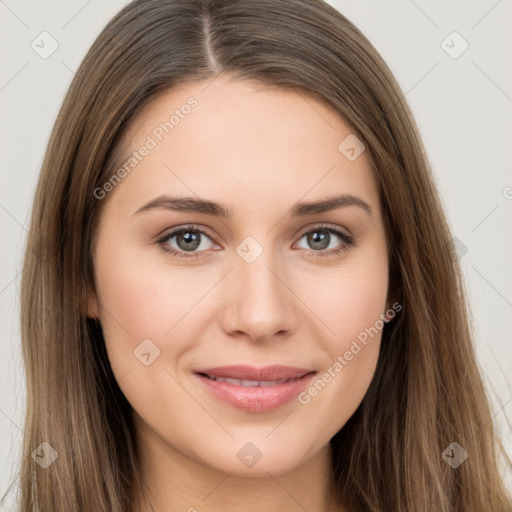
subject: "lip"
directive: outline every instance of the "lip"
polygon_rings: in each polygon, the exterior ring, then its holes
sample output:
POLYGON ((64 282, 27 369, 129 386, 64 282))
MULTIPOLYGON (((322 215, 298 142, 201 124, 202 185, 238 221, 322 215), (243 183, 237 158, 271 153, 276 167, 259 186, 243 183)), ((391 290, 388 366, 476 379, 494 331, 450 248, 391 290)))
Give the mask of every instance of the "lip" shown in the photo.
POLYGON ((234 407, 250 412, 265 412, 279 408, 297 396, 308 384, 316 371, 288 366, 275 365, 259 368, 246 365, 233 365, 195 370, 194 373, 213 396, 234 407), (212 380, 216 378, 223 379, 233 379, 243 381, 258 381, 257 385, 242 385, 236 383, 212 380), (270 384, 270 382, 286 380, 285 382, 270 384))

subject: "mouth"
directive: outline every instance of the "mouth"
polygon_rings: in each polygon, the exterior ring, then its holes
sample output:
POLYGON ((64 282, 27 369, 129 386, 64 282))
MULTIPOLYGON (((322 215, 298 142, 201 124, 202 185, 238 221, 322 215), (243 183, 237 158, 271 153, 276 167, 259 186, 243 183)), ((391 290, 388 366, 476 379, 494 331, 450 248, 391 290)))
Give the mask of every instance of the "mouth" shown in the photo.
POLYGON ((208 374, 199 374, 211 380, 219 382, 226 382, 234 385, 246 387, 255 387, 253 386, 262 387, 268 387, 277 385, 282 384, 296 380, 291 378, 287 379, 273 380, 268 381, 262 380, 245 380, 229 378, 212 376, 208 374))
POLYGON ((194 373, 213 397, 227 404, 249 412, 264 412, 279 408, 297 396, 308 384, 316 371, 293 367, 277 365, 259 368, 243 365, 236 365, 196 370, 194 373))

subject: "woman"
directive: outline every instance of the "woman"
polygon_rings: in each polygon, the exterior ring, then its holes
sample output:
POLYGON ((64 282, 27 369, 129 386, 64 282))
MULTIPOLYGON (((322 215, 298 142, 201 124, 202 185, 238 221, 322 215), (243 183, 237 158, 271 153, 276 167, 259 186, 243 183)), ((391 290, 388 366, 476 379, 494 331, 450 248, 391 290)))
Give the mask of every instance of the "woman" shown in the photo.
POLYGON ((370 42, 342 15, 321 1, 136 0, 121 11, 99 35, 74 78, 53 131, 36 194, 22 281, 22 333, 28 396, 20 511, 284 510, 337 511, 506 511, 512 507, 498 471, 498 440, 475 359, 459 266, 452 254, 451 238, 414 121, 393 76, 370 42))

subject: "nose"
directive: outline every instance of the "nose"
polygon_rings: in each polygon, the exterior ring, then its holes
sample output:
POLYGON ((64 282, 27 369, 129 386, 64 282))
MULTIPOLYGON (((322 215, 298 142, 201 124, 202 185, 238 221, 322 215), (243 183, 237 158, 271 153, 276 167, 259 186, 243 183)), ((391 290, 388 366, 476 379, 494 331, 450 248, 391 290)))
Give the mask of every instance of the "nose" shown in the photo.
POLYGON ((296 329, 297 321, 296 301, 285 271, 272 256, 270 250, 264 252, 256 261, 249 263, 236 255, 234 267, 225 285, 228 296, 222 316, 222 327, 226 333, 239 338, 247 338, 254 342, 260 343, 272 340, 282 339, 288 336, 296 329))

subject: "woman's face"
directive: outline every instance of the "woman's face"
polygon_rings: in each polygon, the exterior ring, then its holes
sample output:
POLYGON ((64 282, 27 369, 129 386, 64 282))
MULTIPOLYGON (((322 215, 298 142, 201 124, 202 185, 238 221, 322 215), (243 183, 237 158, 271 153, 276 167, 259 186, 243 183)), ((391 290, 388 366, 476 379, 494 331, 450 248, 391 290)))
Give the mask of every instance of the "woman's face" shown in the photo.
POLYGON ((125 152, 113 178, 94 193, 104 202, 93 253, 97 294, 90 299, 89 313, 101 322, 111 366, 122 390, 134 410, 136 427, 149 446, 223 472, 257 475, 277 474, 300 466, 328 447, 328 442, 353 414, 369 387, 377 362, 384 313, 387 308, 388 264, 385 234, 378 193, 365 149, 338 115, 321 102, 306 94, 220 78, 210 83, 191 83, 172 89, 149 104, 135 117, 122 147, 125 152))

